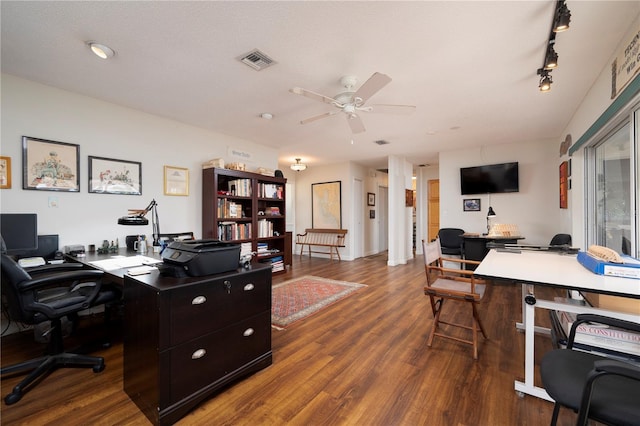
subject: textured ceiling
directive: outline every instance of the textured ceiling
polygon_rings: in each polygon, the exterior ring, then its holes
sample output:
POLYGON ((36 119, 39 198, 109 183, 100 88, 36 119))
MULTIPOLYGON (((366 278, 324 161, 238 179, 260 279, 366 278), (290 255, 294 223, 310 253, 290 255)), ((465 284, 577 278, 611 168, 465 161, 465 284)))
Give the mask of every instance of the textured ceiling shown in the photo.
POLYGON ((437 162, 437 153, 466 147, 565 138, 561 133, 600 72, 609 67, 613 52, 640 10, 640 1, 567 1, 572 14, 571 29, 555 38, 560 67, 554 71, 552 92, 541 95, 537 86, 555 1, 497 1, 327 2, 219 1, 19 2, 1 1, 2 72, 21 77, 277 148, 284 164, 300 156, 309 166, 351 160, 370 167, 385 168, 387 155, 402 156, 416 165, 437 162), (345 75, 357 75, 359 85, 375 72, 387 73, 393 80, 367 102, 374 104, 409 104, 417 107, 413 114, 360 113, 367 132, 353 135, 343 113, 302 125, 301 120, 336 109, 330 105, 288 92, 294 85, 332 97, 341 91, 339 79, 345 75), (258 72, 236 59, 257 47, 278 63, 258 72), (84 42, 94 39, 115 49, 116 57, 105 62, 90 54, 84 42), (272 113, 272 121, 259 118, 262 112, 272 113), (377 140, 388 140, 388 145, 373 144, 377 140))

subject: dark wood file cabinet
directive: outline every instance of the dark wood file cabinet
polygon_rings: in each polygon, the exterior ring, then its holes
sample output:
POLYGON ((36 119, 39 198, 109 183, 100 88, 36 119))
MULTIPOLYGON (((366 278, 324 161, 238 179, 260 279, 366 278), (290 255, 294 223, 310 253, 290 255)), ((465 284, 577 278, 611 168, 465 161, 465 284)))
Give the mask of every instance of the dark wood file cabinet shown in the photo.
POLYGON ((125 310, 124 353, 124 390, 154 424, 171 425, 225 385, 272 364, 271 339, 271 268, 266 265, 255 265, 249 270, 240 269, 232 272, 203 277, 175 278, 160 276, 158 272, 138 277, 125 276, 124 289, 125 310))

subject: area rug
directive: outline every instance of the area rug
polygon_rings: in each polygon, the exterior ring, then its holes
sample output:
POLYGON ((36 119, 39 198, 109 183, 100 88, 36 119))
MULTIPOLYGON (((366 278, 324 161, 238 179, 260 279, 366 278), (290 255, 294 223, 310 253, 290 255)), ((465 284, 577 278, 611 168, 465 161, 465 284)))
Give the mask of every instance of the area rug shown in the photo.
POLYGON ((291 280, 272 286, 272 326, 277 329, 283 329, 295 322, 311 315, 351 294, 366 285, 362 284, 335 280, 312 276, 305 276, 291 280))

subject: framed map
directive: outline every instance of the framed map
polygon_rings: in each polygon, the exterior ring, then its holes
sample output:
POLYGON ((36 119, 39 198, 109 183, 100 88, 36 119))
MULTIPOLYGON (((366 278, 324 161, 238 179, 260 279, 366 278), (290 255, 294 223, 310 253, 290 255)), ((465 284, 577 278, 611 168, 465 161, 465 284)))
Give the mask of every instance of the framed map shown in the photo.
POLYGON ((316 183, 312 184, 312 228, 321 229, 341 229, 341 181, 333 181, 335 182, 316 183))

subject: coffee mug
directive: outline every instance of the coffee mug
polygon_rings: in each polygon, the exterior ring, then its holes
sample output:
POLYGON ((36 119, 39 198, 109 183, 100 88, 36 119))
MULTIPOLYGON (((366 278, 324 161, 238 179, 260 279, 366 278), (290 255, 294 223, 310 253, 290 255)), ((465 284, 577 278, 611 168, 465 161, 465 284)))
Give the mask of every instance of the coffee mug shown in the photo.
POLYGON ((147 248, 146 241, 144 237, 139 237, 137 241, 134 242, 134 250, 140 254, 146 254, 147 252, 147 248))

